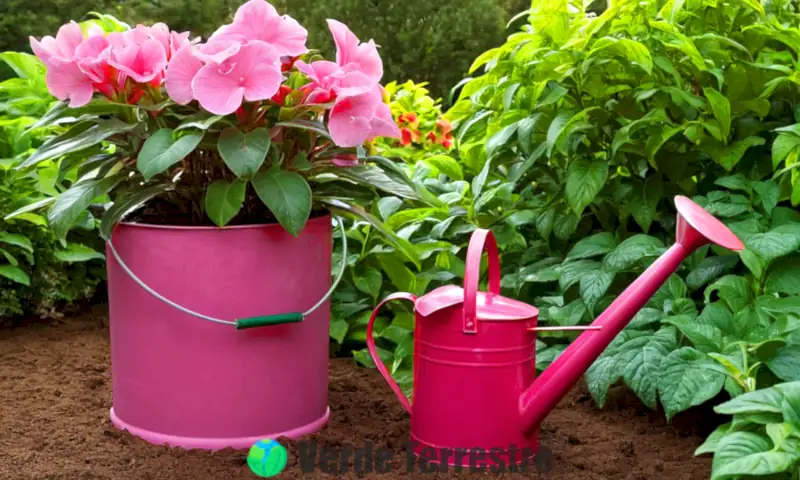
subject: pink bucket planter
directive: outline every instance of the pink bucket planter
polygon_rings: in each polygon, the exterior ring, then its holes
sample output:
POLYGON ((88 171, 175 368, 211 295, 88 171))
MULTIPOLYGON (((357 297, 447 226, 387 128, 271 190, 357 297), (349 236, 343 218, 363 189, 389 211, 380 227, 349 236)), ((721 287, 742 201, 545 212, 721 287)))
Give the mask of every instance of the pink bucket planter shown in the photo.
POLYGON ((278 224, 219 228, 167 227, 125 223, 118 225, 107 248, 113 397, 112 424, 151 443, 198 449, 248 448, 260 439, 284 436, 296 438, 322 429, 330 415, 327 403, 330 306, 327 297, 331 289, 331 216, 312 218, 299 237, 295 239, 278 224), (235 320, 307 311, 319 303, 318 308, 301 319, 297 313, 292 323, 280 323, 248 329, 236 329, 235 320), (155 297, 142 286, 170 301, 191 311, 230 323, 213 322, 184 312, 155 297))

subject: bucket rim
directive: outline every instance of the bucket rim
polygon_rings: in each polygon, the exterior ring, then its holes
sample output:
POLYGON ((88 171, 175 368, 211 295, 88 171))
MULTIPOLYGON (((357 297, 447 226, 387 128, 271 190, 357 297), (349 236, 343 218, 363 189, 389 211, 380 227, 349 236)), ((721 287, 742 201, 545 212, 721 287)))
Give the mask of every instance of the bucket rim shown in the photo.
MULTIPOLYGON (((118 223, 118 226, 122 226, 134 228, 162 230, 187 231, 223 231, 234 230, 261 229, 273 227, 278 227, 283 228, 277 221, 268 223, 245 225, 237 225, 220 227, 218 226, 192 226, 164 225, 134 222, 127 222, 123 221, 118 223)), ((308 218, 307 224, 316 223, 327 220, 330 221, 332 217, 331 212, 326 213, 312 218, 308 218)))

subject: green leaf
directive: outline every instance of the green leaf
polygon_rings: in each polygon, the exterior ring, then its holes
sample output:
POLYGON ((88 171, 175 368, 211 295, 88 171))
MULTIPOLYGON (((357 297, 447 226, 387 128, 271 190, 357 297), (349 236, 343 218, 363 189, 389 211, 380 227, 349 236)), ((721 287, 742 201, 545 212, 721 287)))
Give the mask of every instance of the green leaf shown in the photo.
POLYGON ((355 275, 354 282, 357 289, 369 295, 375 300, 380 295, 383 279, 381 272, 371 267, 366 267, 364 270, 355 275))
POLYGON ((379 254, 378 259, 384 272, 385 272, 391 281, 399 290, 412 293, 416 290, 416 277, 412 271, 406 267, 402 261, 396 256, 392 254, 379 254))
POLYGON ((552 153, 556 146, 557 141, 565 127, 570 120, 576 113, 570 111, 566 111, 558 114, 553 120, 548 128, 546 143, 547 143, 547 155, 552 157, 552 153))
POLYGON ((662 370, 662 362, 676 347, 675 332, 674 328, 667 327, 660 330, 654 334, 640 337, 630 340, 620 347, 617 356, 617 364, 622 370, 622 375, 625 382, 645 404, 654 409, 657 407, 657 395, 658 383, 662 370))
POLYGON ((726 423, 716 428, 707 438, 701 446, 696 449, 694 453, 696 456, 708 453, 714 453, 719 447, 720 442, 731 429, 732 425, 731 423, 726 423))
POLYGON ((19 247, 33 254, 33 246, 30 240, 25 236, 21 234, 17 234, 6 232, 0 232, 0 243, 3 243, 19 247))
POLYGON ((217 226, 222 227, 228 224, 239 212, 242 208, 246 193, 246 183, 240 180, 229 182, 225 180, 217 180, 210 185, 207 190, 204 199, 204 205, 207 215, 217 226))
POLYGON ((710 87, 703 88, 704 93, 710 104, 714 116, 720 124, 723 138, 726 139, 730 136, 731 120, 731 106, 729 101, 726 97, 716 90, 710 87))
POLYGON ((731 171, 741 160, 748 149, 752 147, 765 145, 765 138, 754 136, 750 136, 736 142, 722 149, 715 149, 710 152, 715 161, 728 171, 731 171))
POLYGON ((170 183, 161 183, 139 190, 132 192, 116 202, 108 209, 102 217, 100 227, 100 234, 103 239, 109 239, 115 226, 131 211, 160 194, 174 189, 174 184, 170 183))
POLYGON ((781 162, 787 158, 800 144, 800 136, 792 134, 779 134, 776 138, 772 146, 772 157, 773 169, 777 169, 781 162))
POLYGON ((55 159, 65 154, 85 149, 100 143, 113 135, 132 131, 139 124, 130 124, 114 119, 109 120, 99 120, 88 128, 76 134, 68 132, 46 143, 18 167, 26 168, 48 160, 55 159))
POLYGON ((310 215, 312 200, 312 192, 310 186, 302 176, 296 173, 274 168, 266 172, 259 172, 252 180, 252 184, 258 196, 275 216, 279 223, 294 237, 298 237, 302 231, 310 215))
POLYGON ((349 329, 349 325, 347 321, 342 319, 336 319, 331 321, 330 330, 330 337, 340 344, 344 343, 344 339, 347 334, 349 329))
POLYGON ((792 295, 800 295, 800 256, 794 256, 782 260, 772 267, 770 269, 765 282, 764 289, 765 293, 780 293, 792 295))
POLYGON ((278 127, 294 128, 306 131, 312 132, 325 138, 330 138, 330 134, 327 130, 324 123, 317 121, 299 119, 301 120, 285 121, 276 123, 275 126, 278 127))
POLYGON ((464 179, 463 171, 458 161, 448 155, 444 155, 443 154, 424 158, 424 162, 429 164, 451 179, 460 181, 464 179))
POLYGON ((800 345, 790 344, 780 348, 764 362, 775 375, 782 380, 787 382, 792 381, 800 381, 800 345))
POLYGON ((645 147, 645 153, 651 166, 656 169, 656 163, 655 158, 662 146, 674 136, 684 130, 685 126, 679 126, 675 127, 671 127, 660 130, 658 134, 651 136, 647 141, 645 147))
POLYGON ((615 275, 613 272, 609 272, 602 269, 598 269, 592 271, 581 277, 580 282, 580 294, 589 309, 593 309, 595 304, 603 297, 610 287, 613 282, 615 275))
POLYGON ((576 283, 579 282, 582 277, 598 270, 602 269, 602 265, 598 262, 590 260, 579 260, 562 263, 563 264, 557 268, 560 274, 559 279, 559 283, 562 290, 566 290, 576 283))
POLYGON ((617 245, 616 240, 612 234, 608 232, 602 232, 583 239, 576 243, 567 256, 565 260, 574 260, 590 258, 607 254, 614 250, 617 245))
POLYGON ((105 255, 85 245, 74 243, 68 243, 66 249, 62 250, 58 250, 54 252, 56 258, 61 261, 70 263, 83 262, 94 260, 105 260, 105 255))
POLYGON ((575 214, 580 216, 585 208, 592 203, 602 189, 606 182, 608 177, 608 166, 607 162, 600 160, 593 161, 585 158, 579 158, 572 161, 568 167, 565 193, 568 204, 575 214))
POLYGON ((693 406, 699 405, 715 397, 722 389, 726 377, 725 370, 711 358, 696 349, 689 347, 684 347, 669 354, 661 364, 658 379, 658 390, 668 421, 677 414, 693 406))
POLYGON ((487 156, 491 156, 497 149, 507 144, 510 138, 516 133, 519 126, 519 121, 506 126, 492 136, 486 141, 485 146, 487 156))
POLYGON ((587 56, 584 62, 584 68, 588 67, 588 60, 594 56, 603 53, 608 53, 620 57, 624 60, 623 64, 631 63, 641 68, 648 74, 652 73, 653 61, 650 52, 646 46, 634 40, 622 38, 607 37, 603 37, 594 42, 592 49, 587 56))
POLYGON ((752 184, 753 189, 761 200, 764 209, 767 214, 770 214, 777 204, 780 199, 780 188, 778 184, 772 181, 759 181, 752 184))
POLYGON ((221 133, 218 143, 219 153, 225 163, 236 176, 241 179, 248 179, 255 175, 266 159, 271 145, 271 140, 269 130, 265 128, 258 128, 246 134, 237 128, 228 128, 221 133))
POLYGON ((781 413, 783 397, 778 391, 773 388, 767 388, 743 394, 739 396, 714 407, 714 411, 720 414, 727 415, 735 415, 759 413, 781 413))
POLYGON ((619 271, 629 269, 641 260, 660 255, 664 250, 664 244, 658 238, 642 234, 637 234, 625 240, 603 259, 603 264, 612 269, 619 271))
POLYGON ((58 197, 49 212, 48 219, 54 234, 59 238, 64 239, 72 226, 84 213, 90 204, 97 198, 108 193, 120 183, 121 178, 115 176, 98 179, 90 179, 75 183, 58 197))
POLYGON ((719 276, 728 268, 732 267, 738 263, 738 257, 732 255, 728 256, 715 256, 706 258, 688 274, 686 281, 688 286, 693 289, 698 289, 704 286, 719 276))
POLYGON ((22 270, 18 267, 13 265, 5 264, 0 266, 0 276, 4 277, 11 280, 15 282, 26 286, 30 286, 30 277, 22 270))
POLYGON ((746 278, 732 275, 729 275, 721 278, 705 289, 705 295, 706 303, 710 303, 711 294, 717 291, 720 298, 725 301, 731 311, 736 312, 742 310, 751 303, 750 288, 746 278))
POLYGON ((191 153, 199 144, 204 135, 196 133, 189 133, 175 140, 173 130, 164 128, 159 130, 145 141, 137 159, 137 167, 146 181, 170 168, 191 153))
POLYGON ((797 459, 797 455, 783 452, 771 451, 770 441, 762 435, 751 432, 735 432, 726 436, 720 442, 712 464, 712 480, 718 480, 738 478, 742 475, 769 475, 789 471, 797 459))
POLYGON ((200 112, 185 119, 179 126, 175 128, 175 132, 188 129, 195 129, 203 131, 207 130, 216 123, 225 118, 224 116, 214 115, 209 116, 209 114, 205 112, 200 112))
POLYGON ((800 224, 787 224, 776 228, 768 232, 755 234, 745 239, 745 245, 766 261, 769 262, 777 258, 785 256, 800 249, 800 224))

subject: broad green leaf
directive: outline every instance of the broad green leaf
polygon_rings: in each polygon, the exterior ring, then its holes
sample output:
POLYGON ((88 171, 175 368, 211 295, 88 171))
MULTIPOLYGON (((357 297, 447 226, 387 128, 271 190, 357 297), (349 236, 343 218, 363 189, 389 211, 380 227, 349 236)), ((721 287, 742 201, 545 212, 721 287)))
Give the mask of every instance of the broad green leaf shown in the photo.
POLYGON ((362 270, 354 274, 354 284, 359 290, 370 295, 374 300, 380 295, 383 279, 381 272, 371 267, 367 267, 362 270))
POLYGON ((568 168, 565 192, 567 202, 572 210, 577 215, 581 215, 585 208, 592 203, 602 189, 606 182, 608 177, 608 163, 601 160, 593 160, 582 158, 577 158, 571 162, 568 168))
POLYGON ((731 171, 741 160, 748 149, 752 147, 764 145, 766 140, 762 137, 750 136, 736 142, 721 149, 715 149, 710 152, 715 161, 728 171, 731 171))
POLYGON ((217 226, 221 227, 225 226, 238 214, 242 207, 245 199, 246 191, 246 183, 240 180, 235 180, 231 182, 224 180, 217 180, 208 187, 204 199, 204 205, 207 215, 217 226))
POLYGON ((785 345, 777 350, 770 358, 764 360, 764 362, 775 375, 782 380, 787 382, 800 380, 800 345, 785 345))
POLYGON ((577 113, 569 111, 565 111, 558 114, 553 120, 548 128, 547 135, 547 155, 552 157, 552 153, 555 148, 564 128, 577 113))
POLYGON ((729 256, 714 256, 706 258, 696 267, 690 272, 686 279, 688 286, 693 289, 698 289, 706 285, 723 273, 728 268, 732 267, 738 263, 738 257, 731 255, 729 256))
POLYGON ((108 240, 111 236, 113 230, 120 221, 131 211, 137 208, 153 198, 174 188, 174 184, 170 183, 163 183, 154 185, 132 192, 113 204, 105 213, 102 217, 100 227, 100 234, 103 239, 108 240))
POLYGON ((668 421, 677 414, 693 406, 699 405, 715 397, 722 389, 726 377, 725 370, 715 361, 701 352, 691 347, 684 347, 671 353, 662 361, 658 378, 658 390, 668 421))
POLYGON ((59 238, 66 238, 67 232, 84 213, 91 203, 99 197, 108 193, 119 184, 122 178, 113 176, 111 177, 90 179, 76 183, 58 197, 52 206, 48 214, 48 219, 54 234, 59 238))
POLYGON ((713 353, 721 351, 724 347, 723 333, 720 329, 713 325, 695 322, 694 318, 686 316, 670 316, 662 320, 662 322, 674 325, 684 334, 698 351, 705 353, 713 353))
POLYGON ((216 115, 211 115, 205 112, 200 112, 187 118, 174 130, 177 132, 182 130, 193 129, 204 131, 208 130, 212 126, 226 117, 222 116, 216 115))
POLYGON ((717 292, 720 298, 726 302, 732 312, 740 311, 750 304, 752 300, 750 292, 750 287, 746 278, 740 276, 728 275, 721 278, 705 289, 705 298, 707 303, 710 303, 711 294, 717 292))
POLYGON ((714 453, 719 447, 720 442, 731 429, 731 423, 726 423, 716 428, 707 438, 701 446, 696 449, 694 453, 696 456, 708 453, 714 453))
POLYGON ((342 344, 346 335, 347 335, 349 329, 349 325, 347 321, 342 319, 336 319, 331 321, 330 330, 330 337, 336 341, 337 343, 342 344))
POLYGON ((712 480, 718 480, 739 478, 743 475, 769 475, 789 471, 797 459, 797 455, 783 452, 771 451, 770 441, 763 436, 750 432, 734 432, 725 437, 720 443, 712 464, 712 480))
POLYGON ((60 261, 72 263, 79 262, 84 262, 92 260, 105 260, 105 255, 83 244, 72 243, 68 243, 66 248, 63 250, 56 250, 54 253, 55 257, 60 261))
POLYGON ((274 125, 277 127, 294 128, 314 133, 325 138, 330 138, 330 134, 327 130, 324 123, 319 121, 299 119, 300 120, 286 121, 279 122, 274 125))
POLYGON ((33 254, 33 246, 31 242, 25 235, 6 232, 0 231, 0 243, 3 243, 19 247, 33 254))
POLYGON ((457 160, 450 156, 441 154, 443 155, 436 155, 422 159, 424 162, 429 164, 438 170, 443 174, 447 175, 452 180, 463 180, 464 177, 462 169, 457 160))
POLYGON ((800 249, 800 224, 788 224, 779 227, 768 232, 756 234, 745 239, 746 246, 768 262, 780 257, 785 256, 800 249))
POLYGON ((137 167, 146 181, 170 168, 191 153, 199 144, 204 135, 197 133, 189 133, 175 140, 173 130, 164 128, 159 130, 146 140, 137 159, 137 167))
POLYGON ((641 260, 651 257, 657 256, 663 253, 665 247, 662 241, 655 237, 642 234, 637 234, 627 239, 621 243, 610 253, 603 258, 603 263, 610 268, 619 271, 629 269, 641 260))
POLYGON ((781 413, 783 397, 778 391, 773 388, 767 388, 743 394, 714 407, 714 411, 720 414, 727 415, 735 415, 759 413, 781 413))
POLYGON ((605 355, 596 360, 588 370, 585 375, 588 389, 598 407, 601 408, 605 405, 608 388, 615 384, 621 377, 621 373, 617 367, 618 363, 616 357, 612 355, 605 355))
POLYGON ((559 279, 559 284, 563 290, 567 290, 573 285, 579 282, 581 278, 592 272, 602 269, 602 264, 598 262, 590 260, 578 260, 576 261, 566 262, 559 267, 558 270, 560 274, 559 279))
POLYGON ((487 156, 492 156, 495 151, 508 143, 512 136, 516 133, 519 126, 519 121, 506 126, 492 136, 487 140, 485 145, 487 156))
POLYGON ((300 175, 296 173, 274 168, 265 172, 261 172, 255 175, 251 182, 258 196, 270 210, 282 226, 294 237, 298 237, 302 231, 310 215, 312 202, 312 191, 306 180, 300 175))
POLYGON ((589 309, 593 309, 595 304, 605 295, 613 282, 615 273, 606 271, 601 268, 590 272, 580 278, 580 294, 589 309))
POLYGON ((720 124, 723 138, 726 139, 730 136, 731 120, 731 106, 729 100, 722 94, 718 91, 709 87, 703 89, 704 93, 710 104, 714 116, 720 124))
POLYGON ((385 221, 395 213, 403 204, 402 199, 395 197, 389 196, 380 198, 377 203, 378 211, 382 219, 385 221))
POLYGON ((609 53, 615 56, 621 57, 623 64, 634 64, 641 68, 648 74, 652 73, 653 61, 650 52, 646 46, 634 40, 624 38, 604 37, 599 39, 595 42, 584 63, 584 69, 589 65, 586 62, 594 56, 604 53, 609 53))
POLYGON ((24 162, 19 167, 24 168, 39 164, 47 160, 55 159, 68 153, 74 152, 88 148, 98 144, 116 134, 130 132, 139 125, 137 124, 130 124, 114 119, 108 120, 99 120, 88 128, 82 131, 76 135, 68 136, 69 132, 46 143, 24 162))
POLYGON ((770 214, 776 206, 780 198, 780 188, 778 184, 772 181, 760 181, 758 182, 753 182, 752 185, 753 189, 761 200, 764 209, 767 214, 770 214))
POLYGON ((412 271, 406 267, 402 261, 395 255, 387 253, 378 255, 378 259, 383 270, 398 290, 407 292, 414 293, 416 289, 416 277, 412 271))
POLYGON ((4 277, 15 282, 26 286, 30 286, 30 276, 17 266, 12 265, 8 264, 3 264, 5 265, 0 265, 0 276, 4 277))
POLYGON ((602 232, 578 241, 570 251, 566 258, 568 260, 574 260, 590 258, 607 254, 614 250, 617 244, 613 234, 606 232, 602 232))
POLYGON ((673 127, 665 128, 659 132, 659 134, 651 136, 647 141, 645 147, 645 152, 651 167, 656 168, 656 163, 655 158, 662 146, 674 136, 684 130, 685 126, 673 127))
POLYGON ((271 145, 271 140, 269 130, 265 128, 258 128, 247 133, 243 132, 237 128, 227 128, 220 134, 218 145, 220 155, 227 166, 239 179, 248 179, 255 175, 266 159, 271 145))
POLYGON ((781 260, 771 267, 767 275, 764 287, 765 293, 779 293, 791 295, 800 295, 800 256, 795 255, 781 260))
POLYGON ((777 169, 781 162, 785 160, 800 144, 800 136, 792 134, 779 134, 776 138, 772 146, 772 157, 773 169, 777 169))
POLYGON ((645 404, 654 409, 657 407, 657 396, 658 383, 662 370, 662 361, 676 348, 675 329, 670 327, 666 327, 651 335, 640 337, 630 340, 621 346, 617 355, 617 361, 625 382, 645 404))

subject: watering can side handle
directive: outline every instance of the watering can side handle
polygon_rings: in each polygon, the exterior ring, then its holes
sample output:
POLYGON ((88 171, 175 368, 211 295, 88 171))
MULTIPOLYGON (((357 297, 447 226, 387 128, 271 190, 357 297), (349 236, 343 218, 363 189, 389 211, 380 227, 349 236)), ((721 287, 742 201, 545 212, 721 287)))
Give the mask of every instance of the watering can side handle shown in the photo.
POLYGON ((492 231, 487 229, 476 229, 473 234, 468 247, 464 279, 464 296, 463 313, 464 325, 463 329, 465 333, 477 333, 477 294, 479 283, 481 259, 485 251, 488 256, 489 293, 500 295, 500 269, 497 243, 492 231))
POLYGON ((367 324, 366 337, 367 346, 371 357, 377 368, 387 383, 393 391, 406 411, 411 413, 411 406, 409 400, 395 381, 389 372, 378 354, 373 336, 373 330, 374 322, 381 308, 387 303, 394 300, 407 300, 416 303, 417 297, 413 294, 402 292, 398 292, 388 296, 382 301, 378 305, 373 311, 367 324))

